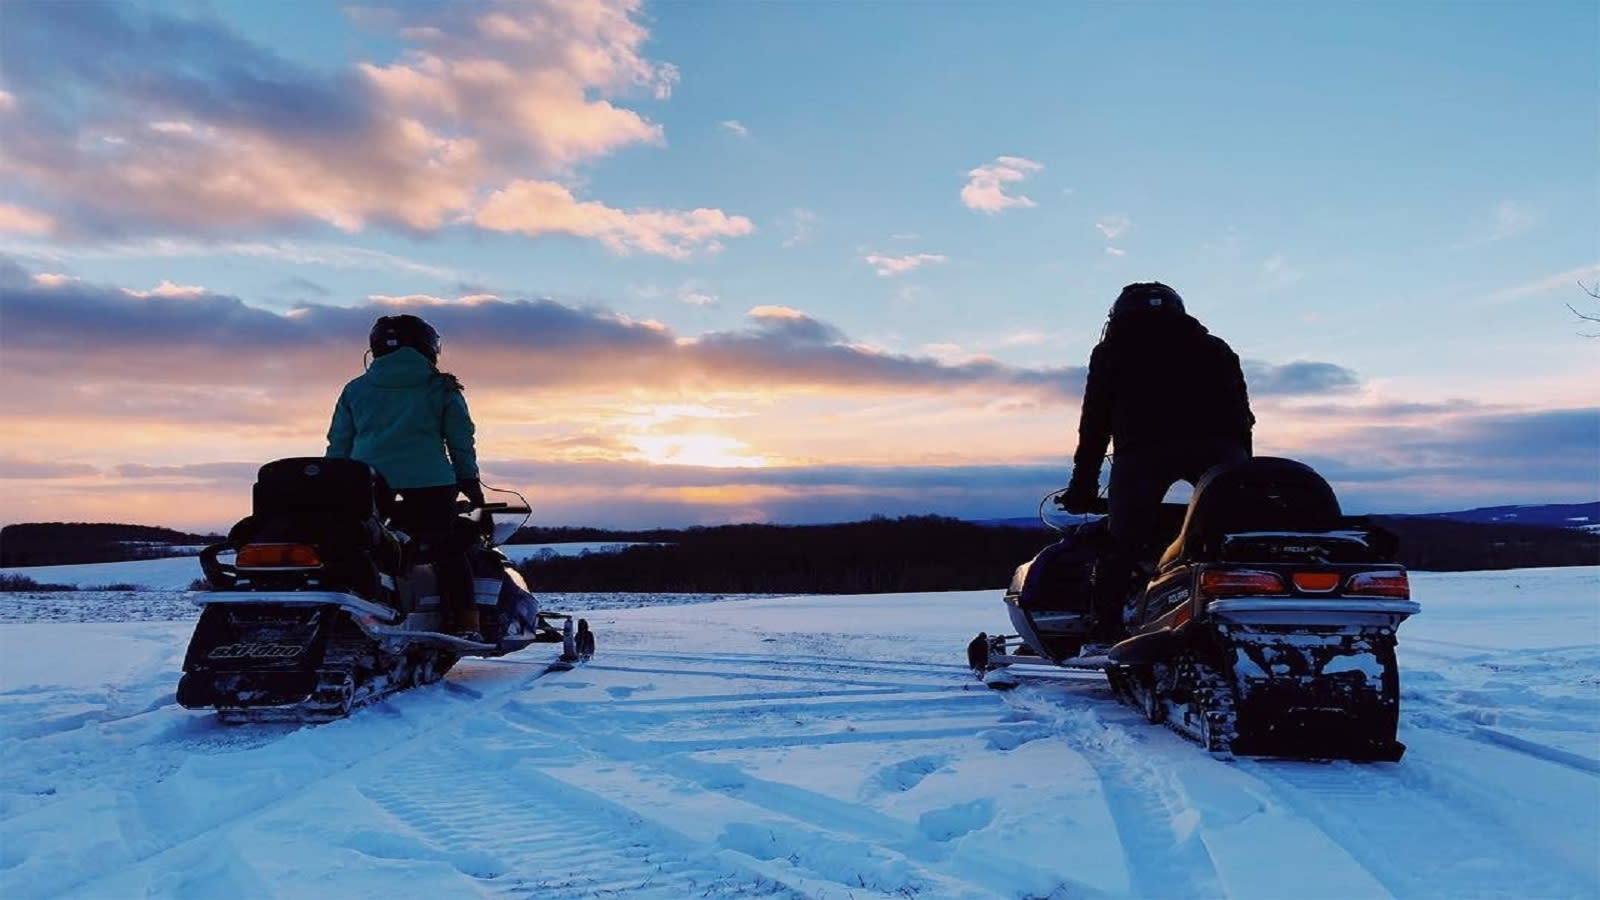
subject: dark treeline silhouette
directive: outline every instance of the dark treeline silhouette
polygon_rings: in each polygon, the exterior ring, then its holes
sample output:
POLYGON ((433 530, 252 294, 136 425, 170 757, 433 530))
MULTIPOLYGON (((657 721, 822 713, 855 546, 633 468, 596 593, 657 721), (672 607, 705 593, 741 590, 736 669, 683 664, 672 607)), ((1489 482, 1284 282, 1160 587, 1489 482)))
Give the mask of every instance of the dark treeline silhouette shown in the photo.
POLYGON ((595 527, 569 526, 552 527, 529 526, 518 529, 508 543, 527 544, 566 543, 618 543, 676 541, 683 534, 683 530, 662 528, 630 531, 609 530, 595 527))
POLYGON ((181 549, 220 540, 218 536, 197 535, 161 527, 112 523, 14 523, 0 529, 0 567, 97 563, 193 554, 193 549, 181 549))
MULTIPOLYGON (((1042 527, 999 527, 943 517, 921 516, 813 526, 746 525, 617 531, 594 528, 528 528, 518 533, 518 543, 646 543, 614 552, 569 556, 544 555, 521 566, 537 591, 731 593, 865 593, 1003 588, 1015 567, 1056 538, 1042 527)), ((1600 564, 1600 535, 1572 529, 1493 523, 1481 524, 1418 516, 1375 516, 1372 520, 1396 532, 1401 542, 1400 562, 1418 570, 1453 571, 1600 564)), ((115 524, 39 523, 6 526, 0 533, 0 566, 92 563, 193 553, 180 547, 207 543, 216 538, 157 527, 115 524)))
MULTIPOLYGON (((631 547, 619 552, 530 559, 521 569, 537 591, 600 591, 772 593, 866 593, 1004 588, 1015 567, 1054 539, 1054 533, 1036 528, 985 526, 959 520, 928 516, 817 526, 742 525, 695 529, 651 536, 664 544, 631 547)), ((1600 564, 1600 535, 1569 529, 1496 524, 1477 524, 1417 517, 1375 517, 1371 520, 1395 532, 1401 540, 1400 561, 1417 570, 1452 571, 1600 564)), ((596 532, 587 538, 598 542, 631 540, 620 533, 596 532)))
POLYGON ((522 571, 536 589, 550 591, 600 591, 770 593, 872 593, 980 589, 1004 586, 1015 566, 1055 539, 1052 533, 1035 529, 989 527, 950 518, 922 516, 817 526, 740 525, 694 528, 657 538, 671 543, 629 547, 618 552, 539 558, 524 563, 522 571))
POLYGON ((1600 565, 1600 534, 1567 528, 1496 523, 1473 523, 1427 517, 1384 516, 1372 518, 1399 536, 1401 561, 1410 568, 1434 571, 1460 571, 1563 566, 1600 565))

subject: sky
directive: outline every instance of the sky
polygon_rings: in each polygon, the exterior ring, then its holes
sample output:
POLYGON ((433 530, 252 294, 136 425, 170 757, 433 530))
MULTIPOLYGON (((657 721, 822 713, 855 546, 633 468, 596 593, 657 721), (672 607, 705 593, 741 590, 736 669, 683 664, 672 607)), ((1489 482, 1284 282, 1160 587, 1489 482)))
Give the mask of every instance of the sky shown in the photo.
POLYGON ((852 520, 874 515, 1026 516, 1069 476, 1086 359, 1122 284, 1161 279, 1243 359, 1256 416, 1255 452, 1304 460, 1326 475, 1350 512, 1420 512, 1509 503, 1576 502, 1600 498, 1600 329, 1573 312, 1600 313, 1585 287, 1600 285, 1600 8, 1591 2, 1317 4, 644 2, 588 0, 365 4, 7 0, 0 16, 0 521, 126 521, 211 530, 246 514, 256 467, 278 457, 319 455, 338 390, 362 371, 366 332, 379 314, 419 313, 444 335, 441 365, 465 382, 486 484, 526 494, 537 524, 635 526, 852 520))

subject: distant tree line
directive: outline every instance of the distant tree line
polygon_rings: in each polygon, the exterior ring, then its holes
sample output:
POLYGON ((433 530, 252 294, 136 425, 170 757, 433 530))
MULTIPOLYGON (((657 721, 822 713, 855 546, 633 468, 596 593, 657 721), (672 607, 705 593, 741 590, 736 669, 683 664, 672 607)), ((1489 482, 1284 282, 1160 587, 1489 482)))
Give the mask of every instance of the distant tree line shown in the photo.
POLYGON ((1567 528, 1493 523, 1472 523, 1446 519, 1403 516, 1381 516, 1372 519, 1400 537, 1400 559, 1409 568, 1428 571, 1459 571, 1566 566, 1600 565, 1600 534, 1567 528))
MULTIPOLYGON (((1057 537, 1040 527, 993 526, 934 515, 812 526, 746 525, 624 531, 584 528, 523 529, 518 542, 639 544, 618 551, 574 556, 540 555, 520 567, 534 589, 553 592, 752 593, 868 593, 995 589, 1008 585, 1013 569, 1057 537)), ((1573 529, 1496 523, 1483 524, 1428 517, 1380 516, 1371 519, 1399 535, 1401 563, 1418 570, 1451 571, 1600 564, 1600 535, 1573 529)), ((33 523, 0 528, 0 566, 19 566, 105 562, 190 552, 172 546, 204 544, 219 538, 148 526, 74 523, 33 523)))
MULTIPOLYGON (((839 594, 982 589, 1005 585, 1015 566, 1055 539, 1052 533, 1036 529, 985 526, 950 518, 920 516, 815 526, 739 525, 698 528, 656 535, 651 539, 668 543, 634 546, 615 552, 535 558, 523 563, 522 570, 535 590, 556 591, 721 592, 734 593, 816 593, 839 594)), ((620 540, 614 533, 590 537, 601 542, 620 540)))
POLYGON ((112 523, 24 523, 0 527, 0 567, 81 564, 188 555, 195 551, 181 548, 222 540, 220 536, 198 535, 161 527, 112 523))
MULTIPOLYGON (((1052 532, 1037 528, 986 526, 948 518, 925 516, 817 526, 737 525, 652 534, 655 545, 630 547, 619 552, 537 557, 520 566, 534 590, 611 592, 862 593, 995 589, 1006 587, 1016 566, 1056 538, 1052 532)), ((1416 517, 1372 517, 1372 521, 1400 536, 1400 562, 1417 570, 1452 571, 1600 564, 1600 535, 1562 528, 1472 523, 1416 517)), ((641 539, 598 530, 586 539, 602 543, 641 539)))

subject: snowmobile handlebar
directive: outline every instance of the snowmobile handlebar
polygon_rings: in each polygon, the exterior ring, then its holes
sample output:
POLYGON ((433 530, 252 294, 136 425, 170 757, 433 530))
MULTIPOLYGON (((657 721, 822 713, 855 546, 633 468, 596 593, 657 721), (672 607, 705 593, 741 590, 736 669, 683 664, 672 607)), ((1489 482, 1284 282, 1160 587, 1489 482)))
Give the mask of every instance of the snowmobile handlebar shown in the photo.
MULTIPOLYGON (((1097 497, 1081 515, 1105 515, 1109 513, 1109 499, 1104 497, 1097 497)), ((1058 493, 1052 496, 1053 503, 1059 509, 1067 511, 1064 494, 1058 493)))

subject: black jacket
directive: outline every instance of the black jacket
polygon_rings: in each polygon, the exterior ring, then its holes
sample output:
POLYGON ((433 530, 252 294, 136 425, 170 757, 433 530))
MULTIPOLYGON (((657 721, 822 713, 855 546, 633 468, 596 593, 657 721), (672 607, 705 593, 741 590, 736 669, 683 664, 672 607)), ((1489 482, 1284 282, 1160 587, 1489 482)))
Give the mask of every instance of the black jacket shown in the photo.
POLYGON ((1154 316, 1114 323, 1092 352, 1079 425, 1079 441, 1074 460, 1076 473, 1098 473, 1111 440, 1119 452, 1135 451, 1142 447, 1211 439, 1237 441, 1248 450, 1254 421, 1239 358, 1228 345, 1187 314, 1154 316))

